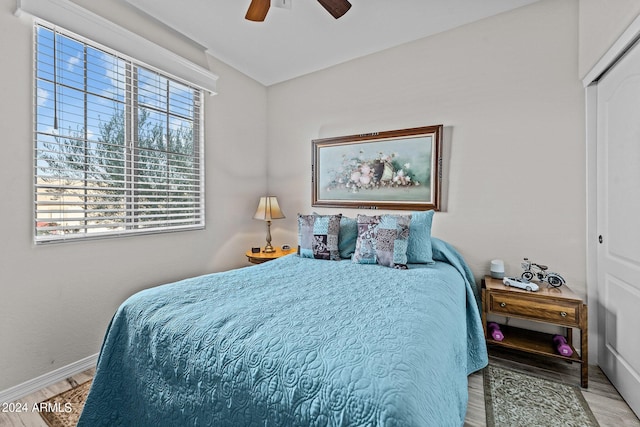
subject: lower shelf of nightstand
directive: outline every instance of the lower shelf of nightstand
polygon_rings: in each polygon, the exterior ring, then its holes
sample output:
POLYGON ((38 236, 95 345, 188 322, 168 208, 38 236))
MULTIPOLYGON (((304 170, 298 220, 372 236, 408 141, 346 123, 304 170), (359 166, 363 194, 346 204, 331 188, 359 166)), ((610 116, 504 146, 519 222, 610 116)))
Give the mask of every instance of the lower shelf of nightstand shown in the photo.
POLYGON ((576 349, 570 343, 573 354, 569 357, 561 355, 556 351, 553 341, 553 334, 508 326, 500 325, 500 328, 505 338, 501 341, 492 340, 490 336, 487 337, 487 344, 501 346, 507 348, 518 350, 541 355, 549 356, 573 362, 583 363, 583 361, 577 353, 576 349))

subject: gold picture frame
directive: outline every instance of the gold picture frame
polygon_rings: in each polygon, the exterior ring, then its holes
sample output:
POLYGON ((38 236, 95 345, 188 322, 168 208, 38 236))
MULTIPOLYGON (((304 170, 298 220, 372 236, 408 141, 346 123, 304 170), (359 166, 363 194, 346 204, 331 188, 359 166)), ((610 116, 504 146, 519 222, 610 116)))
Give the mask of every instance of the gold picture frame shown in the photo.
POLYGON ((440 210, 442 151, 442 140, 443 124, 413 128, 312 140, 312 207, 332 207, 409 210, 440 210))

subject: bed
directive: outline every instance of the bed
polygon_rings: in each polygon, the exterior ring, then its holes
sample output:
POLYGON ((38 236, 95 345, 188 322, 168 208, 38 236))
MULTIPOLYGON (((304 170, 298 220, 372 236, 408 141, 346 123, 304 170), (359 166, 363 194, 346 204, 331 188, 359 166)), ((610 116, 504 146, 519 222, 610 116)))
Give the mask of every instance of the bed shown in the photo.
POLYGON ((450 244, 432 237, 433 264, 409 264, 406 270, 354 263, 350 260, 332 261, 303 258, 294 254, 255 266, 192 278, 139 292, 123 303, 111 320, 100 354, 95 377, 78 426, 339 426, 462 426, 467 408, 467 375, 487 365, 487 356, 478 306, 478 295, 472 274, 459 253, 450 244))

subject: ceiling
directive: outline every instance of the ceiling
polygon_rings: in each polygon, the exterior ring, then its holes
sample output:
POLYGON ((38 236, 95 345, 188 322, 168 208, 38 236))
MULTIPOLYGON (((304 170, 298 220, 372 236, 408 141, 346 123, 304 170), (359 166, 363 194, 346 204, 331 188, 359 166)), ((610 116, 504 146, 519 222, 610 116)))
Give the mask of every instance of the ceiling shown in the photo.
POLYGON ((337 21, 315 0, 290 0, 291 9, 271 7, 264 22, 251 22, 243 19, 251 0, 192 0, 170 1, 146 0, 125 0, 130 4, 203 46, 215 57, 267 86, 335 65, 353 59, 447 30, 532 3, 538 0, 351 0, 352 8, 337 21))

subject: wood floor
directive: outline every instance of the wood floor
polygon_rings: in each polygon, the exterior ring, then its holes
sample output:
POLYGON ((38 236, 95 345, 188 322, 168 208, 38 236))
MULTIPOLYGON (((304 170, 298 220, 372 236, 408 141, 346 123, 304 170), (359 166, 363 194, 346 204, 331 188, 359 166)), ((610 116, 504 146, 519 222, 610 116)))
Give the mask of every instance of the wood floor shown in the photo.
MULTIPOLYGON (((589 379, 589 389, 581 389, 584 396, 596 418, 602 427, 640 427, 640 422, 597 366, 590 366, 589 379)), ((540 358, 522 353, 505 350, 492 350, 490 363, 532 374, 575 385, 579 385, 579 363, 570 364, 562 361, 551 361, 547 358, 540 358)), ((480 427, 485 426, 485 409, 482 372, 478 372, 469 377, 469 402, 465 427, 480 427)), ((38 391, 20 400, 30 407, 34 404, 67 390, 73 386, 81 383, 92 377, 94 370, 89 370, 54 385, 38 391)), ((24 413, 0 413, 0 427, 48 427, 37 412, 28 411, 24 413)))

